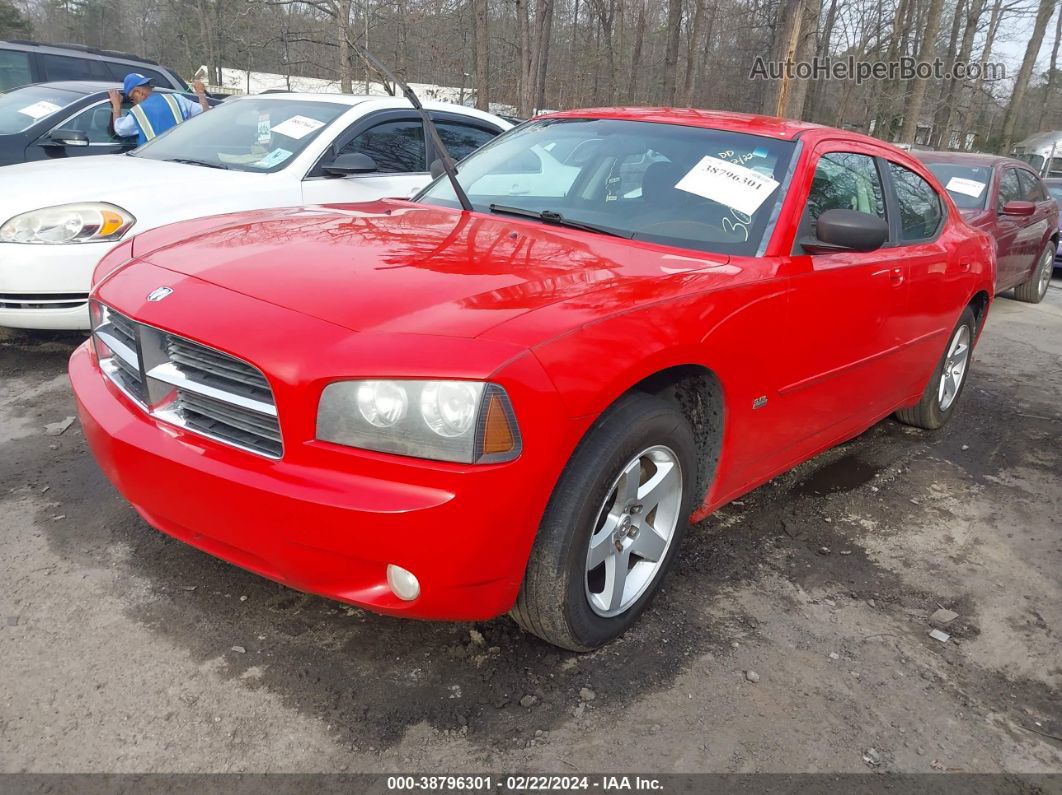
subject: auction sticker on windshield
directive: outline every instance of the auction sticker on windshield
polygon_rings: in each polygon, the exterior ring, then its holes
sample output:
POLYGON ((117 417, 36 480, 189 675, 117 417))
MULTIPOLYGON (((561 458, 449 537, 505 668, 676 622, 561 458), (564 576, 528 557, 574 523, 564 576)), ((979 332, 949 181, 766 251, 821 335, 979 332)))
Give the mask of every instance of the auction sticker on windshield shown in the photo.
POLYGON ((36 120, 44 117, 61 109, 61 106, 45 100, 41 100, 26 107, 19 110, 18 112, 31 117, 36 120))
POLYGON ((324 122, 311 118, 299 115, 296 115, 272 127, 272 133, 281 135, 298 140, 315 131, 324 126, 324 122))
POLYGON ((960 177, 952 177, 946 185, 946 190, 970 196, 977 199, 981 194, 986 186, 984 183, 960 177))
POLYGON ((291 157, 292 152, 282 148, 276 148, 257 161, 252 164, 256 167, 263 168, 271 168, 291 157))
POLYGON ((777 181, 746 167, 711 156, 705 156, 674 186, 678 189, 704 197, 751 216, 779 185, 777 181))

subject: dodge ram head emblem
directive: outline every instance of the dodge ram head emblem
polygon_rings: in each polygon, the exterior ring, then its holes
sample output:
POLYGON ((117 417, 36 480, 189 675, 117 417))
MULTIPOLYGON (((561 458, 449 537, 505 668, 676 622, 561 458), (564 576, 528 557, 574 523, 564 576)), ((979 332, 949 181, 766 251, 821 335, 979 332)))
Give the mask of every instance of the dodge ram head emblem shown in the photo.
POLYGON ((146 299, 150 302, 157 302, 162 300, 169 296, 173 291, 171 288, 164 286, 153 289, 148 295, 146 299))

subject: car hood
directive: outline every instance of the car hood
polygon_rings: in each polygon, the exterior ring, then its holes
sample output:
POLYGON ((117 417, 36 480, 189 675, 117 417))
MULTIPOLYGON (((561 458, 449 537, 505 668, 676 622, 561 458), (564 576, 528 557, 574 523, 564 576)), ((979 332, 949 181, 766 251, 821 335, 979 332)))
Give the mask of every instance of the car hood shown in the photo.
POLYGON ((601 292, 631 300, 652 297, 650 285, 667 284, 673 275, 725 265, 727 256, 661 254, 659 247, 521 220, 388 200, 367 204, 249 212, 170 225, 134 238, 133 263, 139 260, 357 331, 397 332, 474 337, 499 324, 537 308, 601 292))
MULTIPOLYGON (((254 195, 263 188, 267 175, 159 161, 125 155, 101 155, 58 159, 5 166, 3 173, 4 190, 0 192, 0 223, 14 215, 45 207, 77 202, 106 202, 123 207, 139 219, 143 216, 159 217, 165 222, 194 214, 196 198, 209 199, 211 208, 216 208, 218 198, 225 195, 236 197, 254 195)), ((244 201, 242 206, 254 206, 254 202, 244 201)))

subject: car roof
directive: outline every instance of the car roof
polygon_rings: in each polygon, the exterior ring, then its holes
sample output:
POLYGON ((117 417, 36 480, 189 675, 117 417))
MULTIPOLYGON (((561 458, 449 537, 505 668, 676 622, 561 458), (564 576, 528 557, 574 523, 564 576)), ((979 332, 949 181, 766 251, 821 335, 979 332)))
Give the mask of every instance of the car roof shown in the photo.
POLYGON ((129 61, 167 68, 156 61, 131 53, 113 50, 98 48, 77 44, 55 44, 30 40, 16 39, 0 40, 0 47, 4 47, 25 50, 43 49, 69 53, 76 53, 83 56, 93 56, 104 59, 129 61))
MULTIPOLYGON (((297 101, 329 102, 351 106, 371 104, 372 110, 409 109, 413 106, 404 96, 360 95, 332 93, 292 92, 279 92, 273 91, 268 93, 235 95, 225 101, 227 103, 255 98, 263 98, 297 101)), ((494 115, 468 106, 431 100, 422 100, 423 107, 428 110, 457 113, 496 125, 500 121, 504 124, 510 123, 494 115)))
MULTIPOLYGON (((832 131, 829 127, 807 122, 761 115, 687 108, 651 107, 604 107, 572 110, 543 114, 534 118, 596 118, 640 121, 732 130, 792 140, 801 134, 811 130, 832 131)), ((846 134, 858 138, 865 138, 861 134, 842 131, 846 134)))
POLYGON ((911 153, 927 164, 935 163, 990 167, 1001 165, 1015 166, 1029 169, 1028 164, 1014 158, 980 153, 929 151, 919 151, 911 153))
POLYGON ((50 82, 44 82, 28 84, 18 88, 42 87, 59 89, 87 95, 94 93, 106 91, 116 88, 120 88, 122 84, 112 81, 52 81, 50 82))

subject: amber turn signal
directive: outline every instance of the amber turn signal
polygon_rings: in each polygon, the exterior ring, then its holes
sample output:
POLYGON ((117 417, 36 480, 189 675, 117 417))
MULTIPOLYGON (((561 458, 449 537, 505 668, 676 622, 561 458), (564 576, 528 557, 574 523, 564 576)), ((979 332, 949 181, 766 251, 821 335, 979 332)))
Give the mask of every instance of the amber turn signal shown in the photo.
POLYGON ((489 401, 485 424, 482 450, 483 454, 507 453, 513 450, 515 446, 515 438, 506 412, 498 394, 492 394, 489 401))

